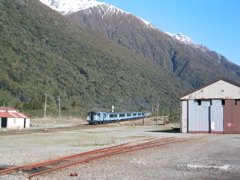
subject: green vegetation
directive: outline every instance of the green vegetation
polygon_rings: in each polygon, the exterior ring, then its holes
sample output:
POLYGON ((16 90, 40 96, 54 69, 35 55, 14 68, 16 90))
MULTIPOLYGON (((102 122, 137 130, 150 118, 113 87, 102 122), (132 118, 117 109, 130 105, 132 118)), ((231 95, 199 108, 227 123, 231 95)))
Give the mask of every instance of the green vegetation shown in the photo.
POLYGON ((137 56, 126 49, 108 40, 101 37, 101 35, 86 31, 69 23, 66 19, 57 13, 53 12, 46 7, 35 1, 6 1, 0 2, 1 10, 1 30, 0 34, 1 38, 0 47, 1 56, 0 69, 0 101, 28 113, 33 116, 42 116, 45 98, 45 94, 48 94, 47 105, 48 114, 58 116, 58 97, 61 97, 61 101, 62 115, 72 114, 83 115, 78 112, 84 112, 94 109, 105 109, 109 110, 113 104, 119 110, 137 111, 141 108, 143 110, 149 110, 151 106, 161 94, 161 101, 163 105, 167 110, 171 107, 176 105, 177 96, 181 90, 176 87, 173 83, 169 82, 169 73, 159 66, 154 63, 149 63, 148 59, 137 56), (169 101, 168 93, 172 97, 169 101))
MULTIPOLYGON (((89 13, 86 20, 86 11, 80 11, 66 16, 72 23, 77 24, 83 27, 93 29, 124 47, 141 56, 148 58, 150 62, 154 62, 162 67, 171 74, 170 80, 172 83, 181 80, 180 89, 187 90, 195 88, 220 77, 224 77, 237 82, 240 82, 240 67, 230 62, 224 57, 210 50, 205 47, 204 50, 190 46, 173 39, 165 33, 154 28, 150 28, 138 18, 130 14, 120 15, 104 15, 104 18, 99 18, 99 12, 93 13, 89 13)), ((170 100, 173 97, 166 95, 170 100)))
POLYGON ((169 116, 169 122, 167 123, 180 123, 180 111, 174 111, 176 112, 172 112, 169 116))
MULTIPOLYGON (((168 114, 176 110, 178 106, 178 98, 180 94, 209 80, 209 75, 213 78, 219 75, 216 69, 213 73, 214 66, 204 65, 200 63, 201 58, 197 57, 195 61, 190 62, 190 56, 187 50, 182 51, 179 44, 171 51, 168 46, 164 51, 169 51, 169 55, 178 54, 175 58, 175 72, 179 73, 178 77, 158 61, 153 61, 147 56, 143 57, 105 38, 99 34, 79 27, 72 24, 61 15, 51 10, 37 1, 33 0, 4 0, 0 2, 0 39, 0 106, 5 105, 14 107, 26 113, 32 117, 42 117, 46 93, 47 95, 47 115, 58 116, 58 99, 60 96, 61 102, 61 116, 79 116, 86 117, 86 112, 92 110, 110 110, 113 104, 116 111, 142 111, 151 110, 159 101, 161 112, 168 114), (179 67, 193 67, 181 73, 179 67), (176 48, 180 48, 178 52, 176 48)), ((166 54, 160 57, 163 63, 166 54)))

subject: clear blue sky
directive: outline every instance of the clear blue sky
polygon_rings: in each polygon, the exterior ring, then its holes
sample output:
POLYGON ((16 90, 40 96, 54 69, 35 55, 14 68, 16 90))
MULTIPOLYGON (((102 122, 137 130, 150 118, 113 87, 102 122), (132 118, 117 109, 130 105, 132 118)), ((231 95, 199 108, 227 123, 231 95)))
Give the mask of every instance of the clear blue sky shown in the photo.
POLYGON ((180 32, 189 37, 196 43, 205 45, 210 49, 226 57, 230 61, 240 65, 240 0, 97 0, 101 2, 105 2, 139 17, 150 22, 156 27, 162 31, 176 34, 180 32))

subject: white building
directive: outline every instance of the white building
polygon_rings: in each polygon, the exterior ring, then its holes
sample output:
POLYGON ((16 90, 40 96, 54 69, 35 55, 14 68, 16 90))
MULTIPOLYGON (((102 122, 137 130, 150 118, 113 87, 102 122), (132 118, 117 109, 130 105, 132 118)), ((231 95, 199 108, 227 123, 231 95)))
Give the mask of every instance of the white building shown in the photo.
POLYGON ((186 93, 180 97, 181 113, 181 131, 187 133, 240 133, 240 84, 237 83, 224 78, 220 78, 191 91, 186 93))
POLYGON ((9 128, 13 129, 22 128, 29 128, 30 124, 30 118, 24 114, 23 113, 19 113, 18 110, 8 107, 0 107, 0 128, 9 128))

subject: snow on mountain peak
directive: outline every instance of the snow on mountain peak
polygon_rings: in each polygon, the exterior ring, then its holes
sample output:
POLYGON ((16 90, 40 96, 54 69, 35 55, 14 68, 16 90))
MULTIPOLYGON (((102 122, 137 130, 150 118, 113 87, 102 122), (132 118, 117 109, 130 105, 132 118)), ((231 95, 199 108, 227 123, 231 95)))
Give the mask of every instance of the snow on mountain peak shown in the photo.
POLYGON ((40 0, 40 1, 48 6, 53 9, 59 12, 64 15, 69 14, 82 10, 92 7, 104 4, 106 3, 98 2, 95 0, 40 0))
MULTIPOLYGON (((66 15, 74 13, 78 11, 89 9, 89 8, 98 6, 99 7, 99 11, 103 18, 105 14, 111 15, 120 13, 123 14, 130 14, 109 4, 103 2, 99 2, 95 0, 40 0, 42 3, 48 6, 52 9, 55 10, 64 15, 66 15)), ((146 26, 156 29, 152 24, 147 21, 140 18, 139 18, 146 26)))
POLYGON ((167 32, 166 34, 167 34, 173 38, 182 42, 186 44, 195 46, 197 45, 199 44, 197 44, 190 39, 190 38, 186 36, 181 33, 176 34, 172 34, 167 32))
POLYGON ((165 33, 167 34, 172 37, 172 38, 184 43, 185 44, 189 45, 196 48, 200 49, 205 52, 208 50, 204 45, 198 44, 191 40, 192 39, 186 36, 181 33, 176 34, 172 34, 167 32, 165 33))

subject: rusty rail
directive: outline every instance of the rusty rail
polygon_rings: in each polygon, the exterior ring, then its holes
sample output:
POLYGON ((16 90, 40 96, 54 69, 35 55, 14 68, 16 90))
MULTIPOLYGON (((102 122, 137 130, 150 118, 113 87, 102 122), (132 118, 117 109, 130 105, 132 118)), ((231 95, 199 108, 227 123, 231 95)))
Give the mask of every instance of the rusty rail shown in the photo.
POLYGON ((20 166, 6 169, 2 170, 0 170, 0 174, 4 174, 11 173, 19 171, 29 170, 31 169, 40 167, 53 164, 64 161, 74 158, 93 154, 103 152, 109 151, 111 149, 119 147, 130 144, 138 142, 148 140, 153 139, 155 138, 147 138, 149 139, 145 139, 134 141, 129 142, 113 146, 99 149, 86 152, 78 154, 67 156, 50 160, 37 163, 20 166))
POLYGON ((33 164, 26 165, 8 169, 0 170, 0 174, 13 173, 11 172, 21 171, 25 171, 44 166, 50 165, 69 160, 73 160, 76 159, 76 162, 72 162, 62 165, 43 171, 36 173, 30 175, 29 178, 30 179, 35 176, 58 170, 63 168, 75 165, 80 163, 87 162, 98 159, 111 156, 130 152, 154 147, 161 146, 174 143, 182 142, 191 140, 193 139, 185 138, 177 139, 173 137, 167 137, 159 139, 153 138, 144 139, 136 141, 129 142, 122 144, 109 147, 91 151, 74 155, 64 157, 51 160, 33 164), (86 159, 80 159, 80 160, 76 158, 80 158, 81 157, 86 159), (143 143, 141 141, 148 141, 143 143), (91 156, 92 157, 87 157, 87 156, 91 156))

